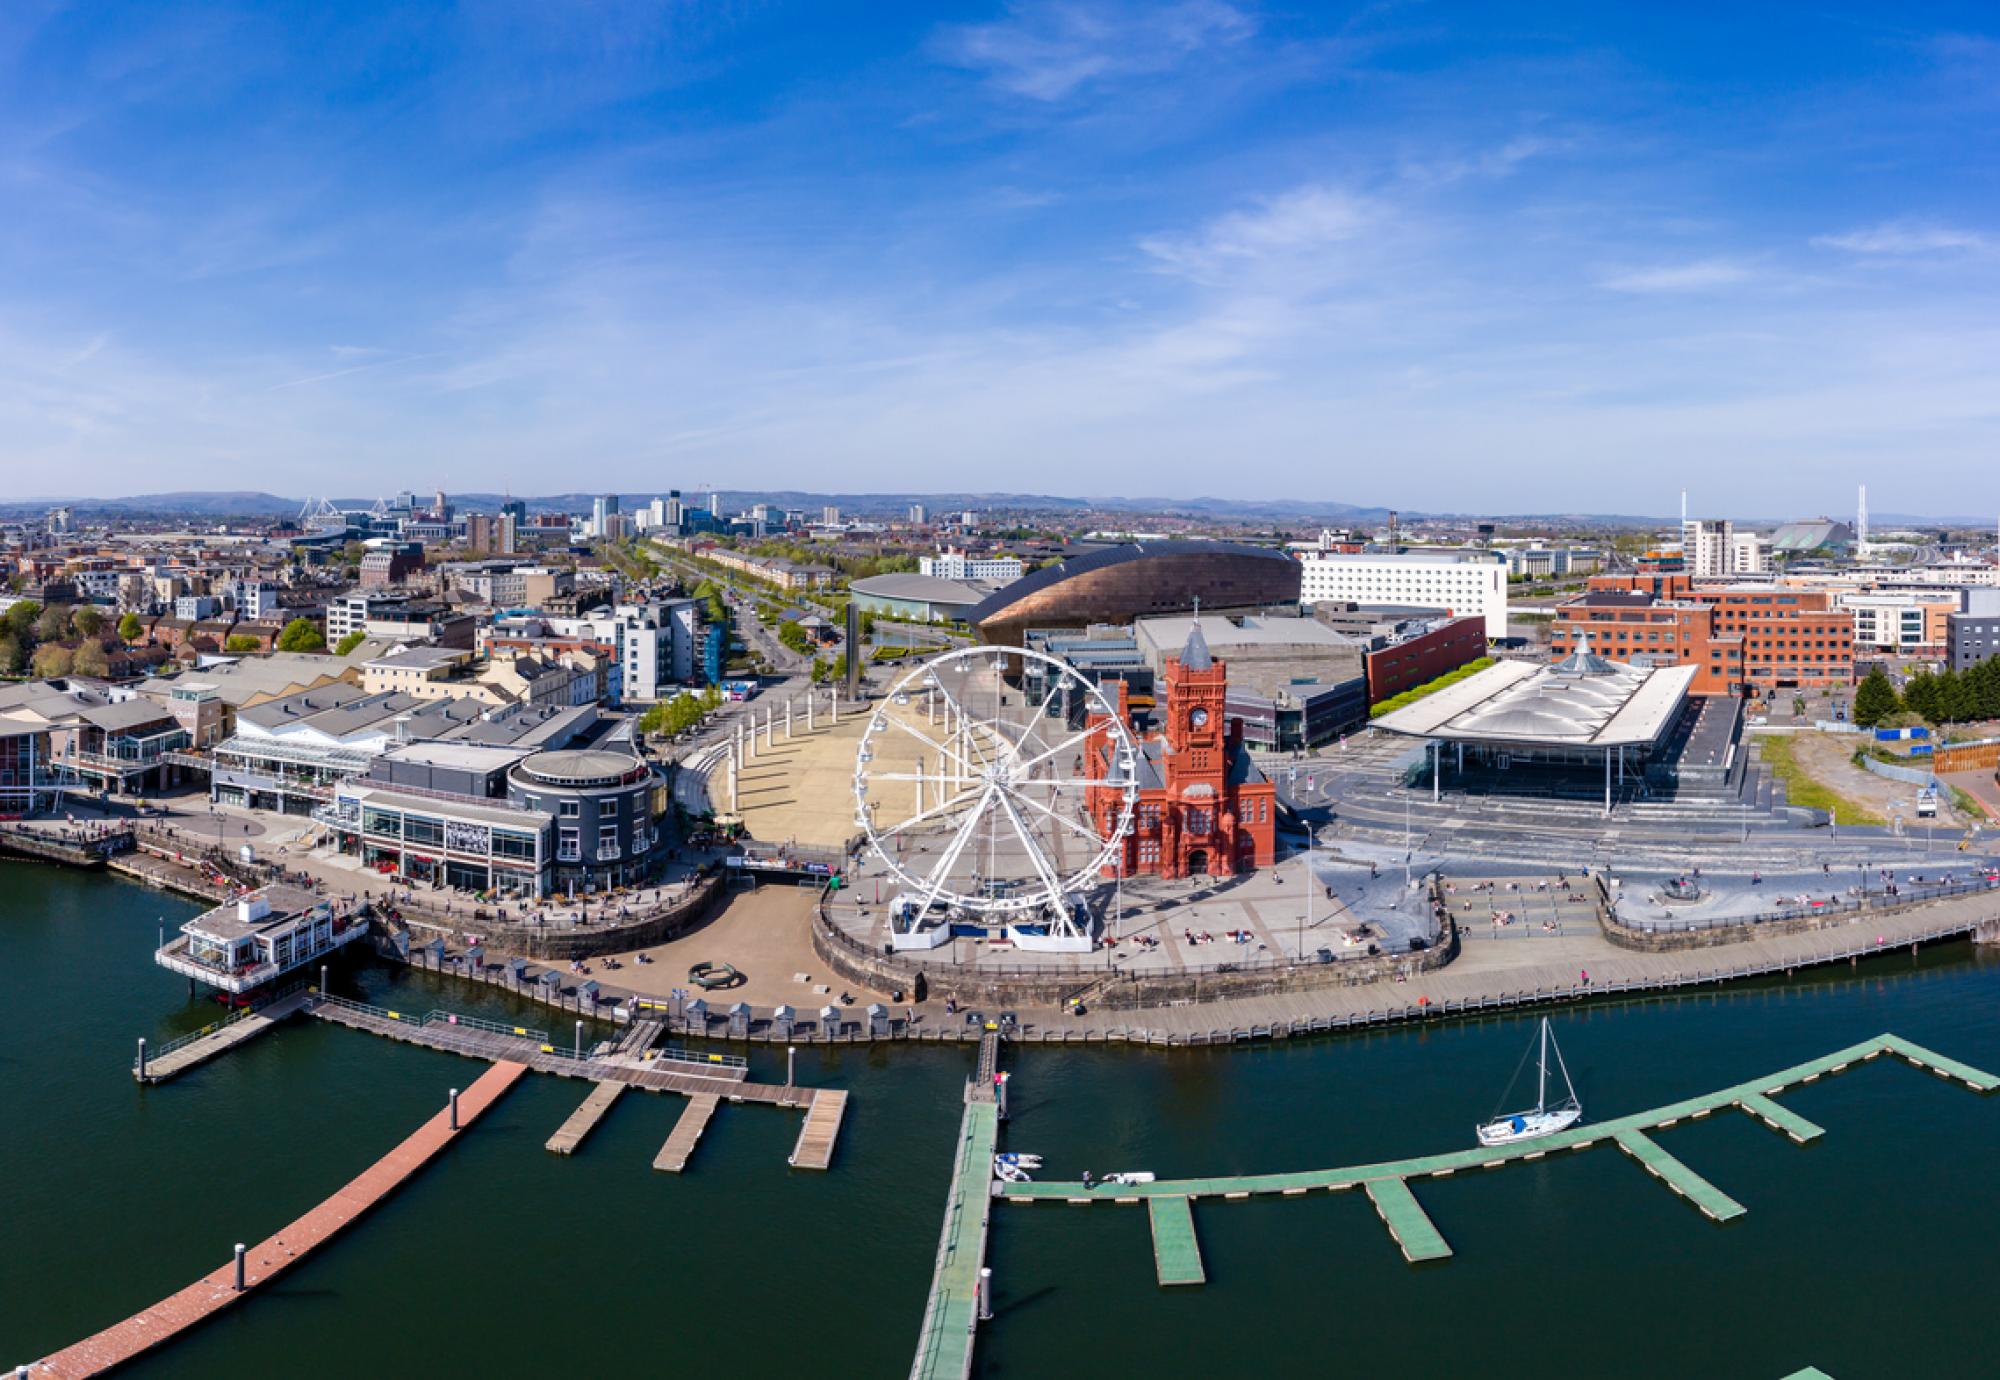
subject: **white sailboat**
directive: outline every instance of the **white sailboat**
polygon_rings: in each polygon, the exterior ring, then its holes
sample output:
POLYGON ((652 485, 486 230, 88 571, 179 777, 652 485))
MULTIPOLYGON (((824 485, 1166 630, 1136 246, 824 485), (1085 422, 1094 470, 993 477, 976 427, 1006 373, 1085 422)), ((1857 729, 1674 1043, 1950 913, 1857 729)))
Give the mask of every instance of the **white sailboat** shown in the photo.
POLYGON ((1540 1023, 1540 1047, 1538 1059, 1538 1094, 1535 1108, 1501 1115, 1475 1128, 1478 1141, 1482 1146, 1503 1146, 1550 1135, 1574 1125, 1582 1119, 1582 1108, 1545 1016, 1540 1023), (1566 1097, 1552 1107, 1547 1101, 1550 1050, 1555 1052, 1556 1063, 1564 1084, 1566 1097))

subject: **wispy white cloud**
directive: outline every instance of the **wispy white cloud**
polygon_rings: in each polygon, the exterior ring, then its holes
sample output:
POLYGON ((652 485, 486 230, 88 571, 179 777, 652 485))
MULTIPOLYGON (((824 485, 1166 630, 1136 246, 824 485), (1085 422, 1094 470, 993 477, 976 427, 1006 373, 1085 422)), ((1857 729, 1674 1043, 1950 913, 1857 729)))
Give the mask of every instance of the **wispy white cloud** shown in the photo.
POLYGON ((1196 278, 1207 278, 1278 257, 1288 258, 1319 252, 1356 239, 1383 221, 1386 208, 1356 193, 1328 185, 1305 185, 1262 200, 1251 208, 1224 213, 1189 235, 1153 235, 1140 240, 1140 247, 1163 270, 1196 278))
POLYGON ((1743 264, 1725 259, 1710 258, 1686 263, 1659 265, 1619 272, 1599 279, 1599 286, 1615 291, 1640 294, 1700 293, 1749 281, 1754 276, 1752 270, 1743 264))
POLYGON ((992 23, 954 26, 940 32, 934 46, 940 58, 953 65, 983 73, 995 87, 1037 101, 1060 102, 1092 84, 1168 73, 1203 51, 1240 42, 1255 33, 1256 22, 1248 12, 1219 0, 1185 0, 1162 7, 1081 0, 1036 0, 1011 6, 1006 18, 992 23))
POLYGON ((1841 234, 1817 236, 1810 242, 1816 247, 1863 255, 1908 256, 1963 252, 1989 252, 2000 249, 2000 236, 1946 226, 1905 221, 1891 221, 1841 234))

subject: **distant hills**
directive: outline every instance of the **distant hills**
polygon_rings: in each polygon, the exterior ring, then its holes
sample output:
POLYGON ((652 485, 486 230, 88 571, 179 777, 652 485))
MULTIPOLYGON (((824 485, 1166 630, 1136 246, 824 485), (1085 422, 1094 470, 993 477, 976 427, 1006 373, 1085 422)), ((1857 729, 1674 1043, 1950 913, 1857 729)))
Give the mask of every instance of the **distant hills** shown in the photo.
MULTIPOLYGON (((902 516, 913 503, 923 503, 933 516, 968 508, 985 512, 1083 515, 1093 513, 1308 526, 1315 524, 1379 524, 1387 520, 1390 509, 1319 500, 1134 497, 1087 497, 1014 493, 832 493, 724 489, 725 506, 733 513, 754 502, 810 511, 832 505, 855 517, 902 516)), ((46 497, 0 501, 0 518, 35 517, 54 506, 67 506, 84 519, 154 517, 278 519, 297 515, 307 500, 256 491, 174 491, 112 498, 46 497)), ((1509 524, 1617 528, 1672 526, 1676 519, 1661 515, 1550 512, 1501 514, 1447 512, 1400 509, 1403 520, 1481 520, 1509 524)), ((598 493, 574 492, 530 497, 480 492, 453 492, 447 496, 460 509, 495 512, 510 496, 522 499, 531 511, 589 512, 598 493)), ((1991 518, 1880 513, 1872 515, 1871 526, 1883 532, 1900 525, 1987 528, 1991 518)), ((662 495, 656 492, 619 494, 621 508, 628 512, 662 495)), ((367 508, 377 500, 373 495, 333 499, 338 507, 367 508)), ((1773 526, 1788 518, 1736 517, 1746 525, 1773 526)), ((688 503, 706 502, 708 490, 681 490, 688 503)))

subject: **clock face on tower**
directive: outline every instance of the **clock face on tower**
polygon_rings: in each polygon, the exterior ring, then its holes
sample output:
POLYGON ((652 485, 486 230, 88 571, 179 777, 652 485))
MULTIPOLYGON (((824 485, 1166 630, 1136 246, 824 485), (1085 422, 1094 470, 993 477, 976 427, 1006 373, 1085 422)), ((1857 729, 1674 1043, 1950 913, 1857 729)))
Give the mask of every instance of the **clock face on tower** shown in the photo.
POLYGON ((1190 711, 1188 721, 1191 727, 1197 729, 1205 727, 1209 719, 1208 711, 1204 708, 1196 707, 1190 711))

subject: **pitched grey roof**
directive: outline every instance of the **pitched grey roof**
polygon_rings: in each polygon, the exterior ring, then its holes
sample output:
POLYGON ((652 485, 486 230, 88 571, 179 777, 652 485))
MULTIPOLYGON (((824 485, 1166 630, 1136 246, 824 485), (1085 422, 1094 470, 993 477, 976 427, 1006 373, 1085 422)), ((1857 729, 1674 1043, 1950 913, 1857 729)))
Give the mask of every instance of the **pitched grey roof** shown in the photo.
POLYGON ((1185 669, 1206 671, 1213 667, 1213 659, 1197 618, 1193 622, 1180 656, 1181 663, 1185 669))

